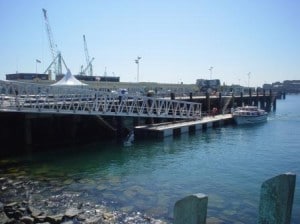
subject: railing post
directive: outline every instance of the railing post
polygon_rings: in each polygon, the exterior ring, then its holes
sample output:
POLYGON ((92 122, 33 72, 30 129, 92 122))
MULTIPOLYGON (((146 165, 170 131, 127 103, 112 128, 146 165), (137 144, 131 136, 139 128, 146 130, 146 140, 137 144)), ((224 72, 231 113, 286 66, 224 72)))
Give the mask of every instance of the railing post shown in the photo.
POLYGON ((194 194, 186 197, 176 202, 174 208, 174 224, 205 224, 206 222, 207 210, 208 198, 205 194, 197 193, 199 194, 194 194))
POLYGON ((296 175, 291 173, 285 173, 287 174, 282 174, 274 177, 266 181, 262 184, 261 191, 259 209, 259 213, 258 224, 289 224, 291 220, 292 209, 296 179, 296 175))

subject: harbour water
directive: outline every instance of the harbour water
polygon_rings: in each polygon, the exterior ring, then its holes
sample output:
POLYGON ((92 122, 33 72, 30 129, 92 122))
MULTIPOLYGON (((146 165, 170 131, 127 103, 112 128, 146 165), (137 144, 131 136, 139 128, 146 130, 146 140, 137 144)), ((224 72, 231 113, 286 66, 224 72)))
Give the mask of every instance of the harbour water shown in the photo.
MULTIPOLYGON (((155 141, 151 140, 139 141, 130 146, 125 147, 121 144, 112 142, 105 142, 69 148, 62 148, 32 153, 26 153, 21 156, 14 156, 0 157, 0 176, 23 176, 39 184, 38 191, 32 199, 58 197, 61 193, 71 195, 67 200, 106 205, 110 209, 130 214, 137 213, 160 219, 168 223, 172 223, 174 203, 185 196, 196 193, 203 193, 208 195, 208 222, 223 223, 257 223, 258 206, 261 184, 266 180, 281 173, 292 172, 297 175, 296 187, 292 219, 292 223, 300 223, 300 183, 299 179, 300 169, 300 95, 288 95, 286 99, 277 101, 277 112, 270 112, 267 123, 251 126, 228 126, 211 129, 193 134, 187 134, 155 141)), ((9 199, 4 194, 0 194, 0 202, 9 199)))

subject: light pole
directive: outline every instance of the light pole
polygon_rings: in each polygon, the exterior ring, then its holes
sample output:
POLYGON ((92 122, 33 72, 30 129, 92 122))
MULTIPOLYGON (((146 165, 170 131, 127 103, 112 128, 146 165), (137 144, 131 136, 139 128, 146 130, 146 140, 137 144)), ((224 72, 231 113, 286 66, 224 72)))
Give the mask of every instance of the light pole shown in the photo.
POLYGON ((35 63, 36 61, 36 75, 37 73, 37 64, 40 63, 41 63, 41 61, 37 59, 36 59, 35 63))
POLYGON ((251 72, 250 72, 247 74, 248 78, 248 88, 250 88, 250 78, 251 72))
POLYGON ((139 82, 139 61, 141 58, 139 55, 135 61, 136 65, 137 63, 137 82, 139 82))
POLYGON ((208 69, 210 72, 210 81, 212 78, 212 73, 213 67, 212 66, 208 69))

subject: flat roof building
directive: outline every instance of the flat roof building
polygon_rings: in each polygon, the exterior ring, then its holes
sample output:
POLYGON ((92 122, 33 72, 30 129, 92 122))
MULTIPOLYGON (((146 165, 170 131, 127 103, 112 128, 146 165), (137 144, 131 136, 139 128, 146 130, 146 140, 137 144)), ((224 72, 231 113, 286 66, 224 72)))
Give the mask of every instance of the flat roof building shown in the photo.
POLYGON ((6 74, 6 80, 37 80, 35 79, 44 80, 49 80, 49 78, 50 78, 48 74, 32 73, 15 73, 13 74, 6 74))

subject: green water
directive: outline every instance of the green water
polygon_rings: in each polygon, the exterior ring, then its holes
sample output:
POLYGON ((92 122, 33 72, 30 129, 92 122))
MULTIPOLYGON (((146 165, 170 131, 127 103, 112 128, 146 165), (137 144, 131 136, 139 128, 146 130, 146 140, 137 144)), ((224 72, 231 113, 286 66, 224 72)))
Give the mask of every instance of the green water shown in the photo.
MULTIPOLYGON (((106 205, 113 209, 126 212, 138 211, 149 216, 162 219, 171 223, 174 203, 181 198, 193 193, 203 193, 209 196, 207 220, 217 220, 221 223, 256 223, 257 219, 260 189, 262 182, 276 175, 287 172, 300 173, 300 96, 291 95, 285 100, 277 101, 277 113, 270 113, 267 123, 251 126, 228 126, 195 133, 183 135, 177 138, 167 138, 163 140, 148 140, 136 142, 131 147, 125 147, 121 144, 111 142, 107 142, 69 148, 57 148, 50 151, 37 153, 30 153, 21 157, 2 158, 2 161, 15 161, 9 169, 0 169, 0 172, 13 173, 18 172, 34 180, 47 180, 47 187, 52 184, 62 186, 61 191, 76 192, 81 193, 80 200, 92 201, 106 205)), ((299 180, 297 180, 293 214, 293 223, 298 223, 300 219, 300 187, 299 180)), ((42 191, 45 197, 51 197, 51 191, 42 191)))

